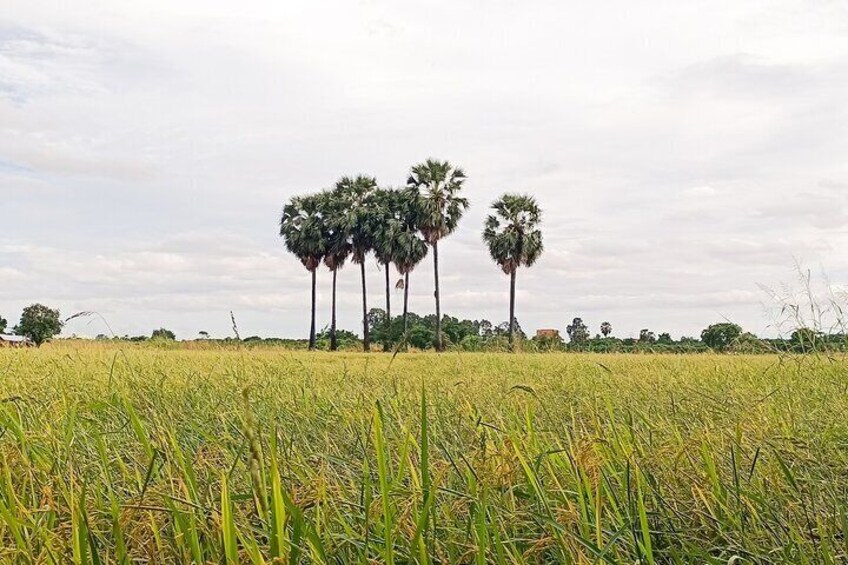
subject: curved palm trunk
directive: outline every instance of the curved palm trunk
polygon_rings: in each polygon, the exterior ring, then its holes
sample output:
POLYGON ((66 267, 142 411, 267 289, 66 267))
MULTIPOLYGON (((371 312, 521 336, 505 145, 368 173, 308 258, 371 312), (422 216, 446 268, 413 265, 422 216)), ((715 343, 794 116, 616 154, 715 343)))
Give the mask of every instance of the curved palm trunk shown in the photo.
POLYGON ((332 305, 330 335, 330 351, 337 351, 337 335, 336 330, 337 326, 336 319, 336 303, 337 269, 333 269, 332 290, 332 305))
POLYGON ((311 295, 311 321, 309 341, 309 350, 314 350, 316 346, 316 274, 317 268, 311 271, 312 276, 311 295))
POLYGON ((370 351, 370 340, 368 323, 367 308, 366 280, 365 267, 365 262, 364 260, 360 263, 361 277, 362 297, 363 329, 363 350, 366 352, 370 351))
POLYGON ((435 291, 434 291, 436 315, 436 328, 435 347, 437 351, 443 351, 443 344, 441 328, 440 299, 439 277, 438 260, 438 239, 433 243, 434 263, 434 269, 435 291))
POLYGON ((404 294, 403 317, 403 330, 404 350, 408 349, 407 341, 408 323, 408 308, 409 286, 409 271, 404 276, 405 279, 404 284, 404 294))
POLYGON ((509 317, 509 346, 511 350, 514 348, 515 315, 515 297, 516 275, 516 271, 512 270, 510 277, 510 303, 509 310, 510 308, 509 317))
POLYGON ((390 291, 390 270, 391 264, 387 262, 385 265, 385 287, 386 309, 386 320, 385 335, 383 347, 384 351, 389 351, 391 344, 391 329, 392 325, 390 291))

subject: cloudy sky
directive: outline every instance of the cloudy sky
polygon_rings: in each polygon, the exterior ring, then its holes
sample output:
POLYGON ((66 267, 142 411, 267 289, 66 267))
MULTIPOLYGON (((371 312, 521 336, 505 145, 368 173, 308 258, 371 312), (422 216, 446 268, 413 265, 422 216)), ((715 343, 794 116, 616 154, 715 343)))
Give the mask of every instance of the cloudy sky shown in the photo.
MULTIPOLYGON (((795 263, 826 273, 835 284, 848 281, 848 10, 844 2, 807 0, 600 2, 450 0, 412 3, 384 0, 317 2, 3 0, 0 17, 0 313, 14 322, 24 306, 38 300, 70 313, 97 310, 118 334, 139 334, 164 324, 182 337, 229 334, 231 309, 244 335, 302 336, 308 327, 309 274, 285 252, 275 230, 283 202, 296 193, 327 187, 340 175, 367 171, 387 186, 404 183, 409 166, 432 155, 464 166, 472 209, 441 249, 444 311, 462 316, 506 320, 508 280, 490 261, 480 239, 481 224, 491 201, 503 191, 532 192, 544 207, 545 254, 535 268, 519 273, 518 318, 524 328, 562 327, 577 314, 593 327, 608 319, 619 336, 637 335, 640 328, 693 335, 710 322, 731 319, 756 332, 769 333, 771 305, 761 286, 776 288, 795 281, 795 263)), ((340 275, 340 325, 358 328, 358 272, 348 266, 340 275)), ((432 266, 428 260, 413 276, 411 307, 422 314, 432 311, 432 266)), ((319 326, 329 321, 329 275, 322 270, 319 326)), ((65 332, 91 335, 107 331, 101 322, 72 321, 65 332)), ((382 272, 371 262, 367 270, 374 306, 379 306, 382 272)))

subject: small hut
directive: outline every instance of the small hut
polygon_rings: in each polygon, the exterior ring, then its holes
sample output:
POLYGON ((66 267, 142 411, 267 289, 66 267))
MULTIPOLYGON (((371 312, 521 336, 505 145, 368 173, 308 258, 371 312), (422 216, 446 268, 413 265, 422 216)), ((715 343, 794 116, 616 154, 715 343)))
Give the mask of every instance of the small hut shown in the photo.
POLYGON ((28 338, 24 336, 5 334, 0 334, 0 347, 30 347, 34 346, 34 342, 28 338))
POLYGON ((555 329, 538 329, 536 332, 536 339, 560 339, 560 334, 559 330, 555 329))

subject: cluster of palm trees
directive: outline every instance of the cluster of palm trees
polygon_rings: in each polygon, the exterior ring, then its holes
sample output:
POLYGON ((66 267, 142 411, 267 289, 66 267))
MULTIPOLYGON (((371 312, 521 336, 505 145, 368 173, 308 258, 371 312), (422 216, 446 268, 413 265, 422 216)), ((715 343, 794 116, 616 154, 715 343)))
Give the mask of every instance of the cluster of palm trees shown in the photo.
MULTIPOLYGON (((412 167, 405 188, 381 188, 372 176, 341 177, 332 189, 294 197, 284 208, 278 226, 288 251, 295 255, 312 275, 311 314, 309 348, 316 348, 316 273, 322 262, 332 273, 332 307, 329 333, 331 350, 336 350, 336 284, 338 271, 349 259, 360 267, 362 303, 363 345, 365 352, 370 350, 365 262, 370 253, 385 270, 386 319, 391 320, 390 268, 393 264, 403 279, 398 284, 404 290, 403 307, 404 335, 407 331, 410 274, 432 248, 435 286, 434 292, 436 315, 435 349, 442 351, 445 345, 441 329, 441 310, 439 276, 439 242, 455 231, 470 203, 460 194, 467 176, 462 169, 444 161, 429 159, 412 167)), ((541 217, 540 209, 531 196, 506 194, 493 204, 493 214, 487 217, 483 236, 492 257, 511 278, 509 340, 513 344, 515 280, 518 267, 532 265, 542 252, 542 237, 538 227, 541 217)))

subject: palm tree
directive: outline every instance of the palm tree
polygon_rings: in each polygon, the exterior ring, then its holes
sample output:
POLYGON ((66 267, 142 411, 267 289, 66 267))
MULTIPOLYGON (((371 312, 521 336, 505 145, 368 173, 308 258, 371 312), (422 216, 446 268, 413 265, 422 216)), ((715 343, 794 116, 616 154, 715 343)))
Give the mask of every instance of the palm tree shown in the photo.
POLYGON ((398 272, 403 276, 404 302, 403 312, 404 332, 408 329, 409 274, 426 257, 428 246, 420 234, 421 196, 417 189, 413 188, 385 189, 378 192, 377 196, 379 221, 375 234, 375 254, 380 262, 386 262, 387 273, 386 282, 387 320, 391 321, 390 306, 390 279, 388 275, 389 263, 394 264, 398 272))
POLYGON ((396 190, 391 203, 395 215, 387 224, 387 231, 384 238, 389 241, 390 254, 397 270, 404 277, 403 282, 404 295, 403 304, 403 326, 404 336, 408 331, 408 303, 410 283, 410 274, 414 269, 426 256, 428 252, 428 246, 425 240, 420 235, 420 223, 422 212, 422 199, 417 189, 396 190))
POLYGON ((420 223, 419 227, 425 241, 433 247, 434 266, 436 321, 436 350, 444 350, 441 329, 441 312, 438 261, 438 242, 455 230, 462 216, 469 205, 468 200, 458 195, 466 178, 461 168, 455 167, 446 161, 442 162, 429 159, 423 163, 413 166, 407 182, 408 187, 417 189, 422 194, 420 223))
POLYGON ((390 331, 392 318, 391 313, 391 276, 390 272, 395 251, 395 241, 392 236, 390 229, 391 221, 397 219, 398 208, 397 204, 399 191, 395 189, 378 189, 374 194, 377 220, 374 227, 374 255, 379 265, 384 268, 385 286, 386 339, 383 345, 384 350, 388 350, 390 343, 390 331))
POLYGON ((375 225, 378 220, 376 212, 375 193, 377 189, 377 183, 375 178, 362 175, 354 177, 343 177, 336 183, 334 193, 344 207, 343 220, 341 228, 347 235, 350 247, 352 261, 360 266, 361 279, 362 301, 363 346, 364 351, 370 351, 370 341, 367 311, 367 297, 365 267, 365 260, 368 253, 374 248, 375 235, 375 225))
POLYGON ((600 329, 601 333, 604 337, 606 337, 610 335, 612 331, 612 326, 607 320, 600 325, 600 329))
POLYGON ((279 234, 283 238, 286 249, 297 257, 312 276, 311 291, 311 318, 309 344, 309 350, 315 350, 316 294, 316 272, 325 254, 325 223, 320 204, 320 200, 317 195, 295 196, 283 209, 279 224, 279 234))
POLYGON ((324 232, 325 244, 325 250, 324 263, 332 273, 331 323, 330 328, 330 351, 337 351, 337 272, 343 266, 352 250, 347 230, 345 226, 347 212, 343 200, 337 191, 323 191, 318 196, 322 212, 325 219, 325 228, 324 232))
POLYGON ((494 212, 486 218, 483 234, 483 240, 488 246, 492 258, 510 278, 509 345, 513 347, 515 324, 515 286, 517 269, 522 266, 532 266, 543 251, 542 235, 538 227, 541 220, 541 210, 533 197, 519 194, 505 194, 491 205, 494 212))

